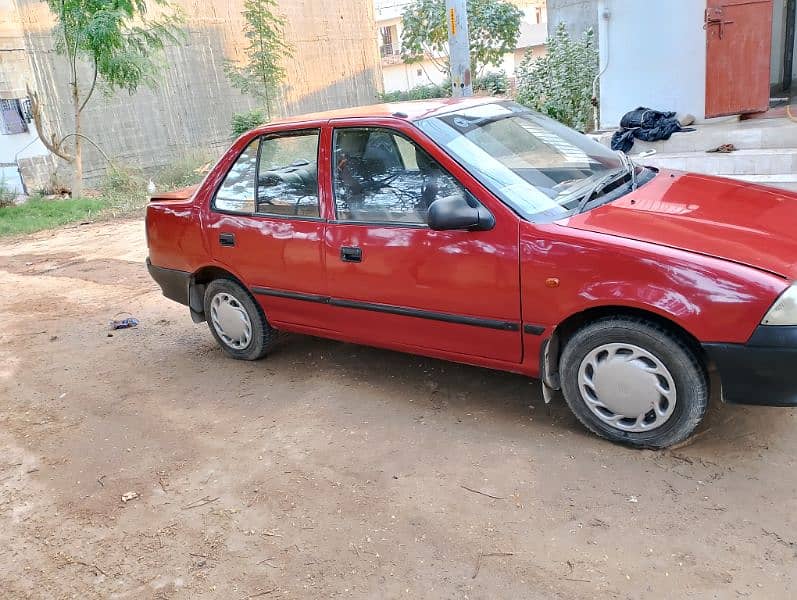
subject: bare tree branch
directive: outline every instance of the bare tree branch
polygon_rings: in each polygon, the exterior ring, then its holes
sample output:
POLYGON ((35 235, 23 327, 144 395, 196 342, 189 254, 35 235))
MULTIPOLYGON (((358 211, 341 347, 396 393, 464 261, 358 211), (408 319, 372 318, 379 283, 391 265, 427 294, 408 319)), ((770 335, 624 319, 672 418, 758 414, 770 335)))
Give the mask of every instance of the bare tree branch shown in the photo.
POLYGON ((96 87, 97 82, 98 78, 98 64, 96 56, 94 58, 94 73, 92 83, 87 95, 84 100, 79 109, 79 112, 83 113, 82 112, 85 107, 92 96, 96 87))
POLYGON ((52 153, 68 162, 71 162, 75 159, 63 149, 62 142, 57 142, 55 134, 47 135, 45 131, 38 94, 32 90, 27 85, 27 93, 31 102, 31 113, 40 138, 45 147, 52 153))

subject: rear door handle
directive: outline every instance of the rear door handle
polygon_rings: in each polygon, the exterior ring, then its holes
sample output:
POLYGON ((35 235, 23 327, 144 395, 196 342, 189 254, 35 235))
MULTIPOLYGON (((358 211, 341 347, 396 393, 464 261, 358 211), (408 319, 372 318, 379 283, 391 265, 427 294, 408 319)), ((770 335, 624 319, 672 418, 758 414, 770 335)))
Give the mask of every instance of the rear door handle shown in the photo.
POLYGON ((353 247, 341 247, 341 260, 344 262, 362 262, 362 252, 361 248, 353 247))
POLYGON ((222 246, 232 247, 235 246, 235 235, 232 233, 220 233, 219 238, 219 244, 222 246))

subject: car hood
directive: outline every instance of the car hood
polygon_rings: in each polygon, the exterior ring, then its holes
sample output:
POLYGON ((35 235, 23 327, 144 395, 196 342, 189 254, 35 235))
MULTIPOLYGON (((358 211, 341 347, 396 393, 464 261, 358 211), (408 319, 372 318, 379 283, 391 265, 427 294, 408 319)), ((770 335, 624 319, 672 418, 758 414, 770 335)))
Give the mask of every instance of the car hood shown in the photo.
POLYGON ((797 193, 715 177, 662 170, 655 178, 635 191, 607 204, 559 223, 570 227, 634 239, 712 256, 761 269, 789 279, 797 279, 797 193))

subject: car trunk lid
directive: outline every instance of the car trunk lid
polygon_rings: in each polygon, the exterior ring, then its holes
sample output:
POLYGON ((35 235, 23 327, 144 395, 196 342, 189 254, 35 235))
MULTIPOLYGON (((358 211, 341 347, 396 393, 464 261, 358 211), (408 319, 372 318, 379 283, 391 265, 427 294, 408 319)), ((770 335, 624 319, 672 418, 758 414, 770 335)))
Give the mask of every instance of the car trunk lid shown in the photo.
POLYGON ((200 186, 198 185, 194 185, 167 192, 159 192, 151 196, 150 202, 178 201, 182 201, 191 199, 200 186))

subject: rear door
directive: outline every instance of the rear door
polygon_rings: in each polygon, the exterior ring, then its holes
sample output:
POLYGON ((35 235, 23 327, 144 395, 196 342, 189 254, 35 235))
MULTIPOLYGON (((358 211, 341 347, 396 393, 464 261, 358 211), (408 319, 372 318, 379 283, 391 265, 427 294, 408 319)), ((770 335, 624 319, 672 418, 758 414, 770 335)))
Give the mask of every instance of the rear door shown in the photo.
POLYGON ((707 40, 706 99, 706 116, 710 117, 764 111, 769 108, 770 82, 770 64, 773 6, 772 0, 708 0, 705 15, 705 25, 707 40))
POLYGON ((319 201, 318 168, 320 157, 325 155, 320 143, 321 129, 302 129, 269 134, 253 139, 233 164, 212 198, 205 228, 208 244, 216 261, 241 279, 259 301, 271 322, 321 327, 325 324, 325 304, 306 300, 325 295, 325 279, 323 241, 324 224, 319 201))
POLYGON ((463 357, 471 356, 518 363, 522 356, 520 325, 518 222, 499 207, 486 205, 496 216, 496 227, 489 231, 431 231, 426 224, 427 207, 437 198, 468 192, 460 179, 468 174, 426 140, 423 147, 417 138, 424 139, 411 124, 401 121, 394 124, 362 126, 357 120, 334 122, 331 176, 335 217, 328 222, 324 245, 331 318, 337 329, 358 342, 441 351, 463 357))

